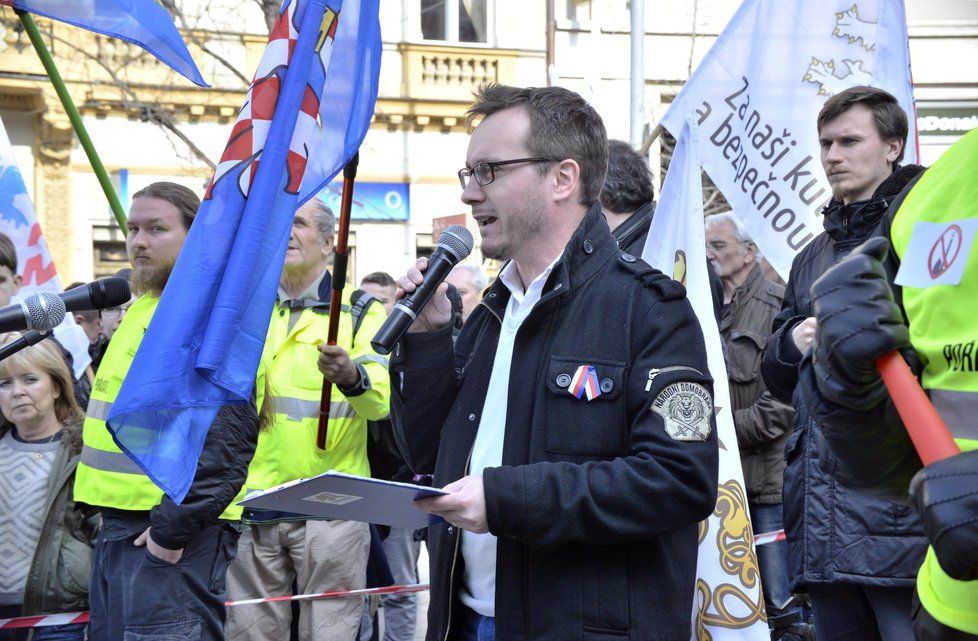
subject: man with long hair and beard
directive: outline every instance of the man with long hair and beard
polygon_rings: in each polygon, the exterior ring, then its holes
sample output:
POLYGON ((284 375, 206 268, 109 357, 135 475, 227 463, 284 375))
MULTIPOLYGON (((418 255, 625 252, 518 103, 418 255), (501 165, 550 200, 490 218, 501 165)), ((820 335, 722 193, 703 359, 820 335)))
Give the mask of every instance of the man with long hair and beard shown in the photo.
POLYGON ((198 208, 200 199, 190 190, 176 183, 158 182, 135 193, 127 222, 127 252, 133 267, 132 284, 137 296, 115 333, 99 368, 83 426, 83 448, 76 475, 75 500, 101 509, 102 525, 93 557, 90 584, 91 618, 89 638, 95 641, 114 641, 130 637, 223 639, 226 567, 235 554, 238 532, 220 518, 243 483, 256 446, 259 421, 253 404, 222 406, 204 442, 193 483, 181 504, 174 503, 118 448, 104 423, 152 318, 198 208))

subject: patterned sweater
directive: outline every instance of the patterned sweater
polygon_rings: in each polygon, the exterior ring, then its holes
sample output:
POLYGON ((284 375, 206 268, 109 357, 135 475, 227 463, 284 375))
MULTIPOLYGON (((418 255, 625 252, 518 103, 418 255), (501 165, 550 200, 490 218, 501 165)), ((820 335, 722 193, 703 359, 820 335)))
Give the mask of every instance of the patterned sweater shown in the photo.
POLYGON ((0 439, 0 569, 0 605, 18 605, 22 603, 25 584, 33 558, 43 522, 48 481, 60 445, 57 439, 44 443, 30 443, 15 439, 12 429, 0 439))

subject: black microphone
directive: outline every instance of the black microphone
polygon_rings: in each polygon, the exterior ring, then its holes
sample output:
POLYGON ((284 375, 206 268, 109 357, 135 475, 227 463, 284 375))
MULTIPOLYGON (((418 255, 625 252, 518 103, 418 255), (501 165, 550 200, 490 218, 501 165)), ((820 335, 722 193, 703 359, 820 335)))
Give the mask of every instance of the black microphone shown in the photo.
POLYGON ((49 331, 62 322, 65 316, 66 308, 64 301, 57 295, 51 292, 42 291, 32 293, 22 301, 0 309, 0 333, 25 330, 49 331))
POLYGON ((471 253, 474 243, 471 232, 463 225, 452 225, 442 231, 435 249, 428 260, 428 267, 423 274, 424 280, 416 289, 398 302, 371 342, 375 351, 381 354, 389 354, 415 320, 419 312, 428 302, 438 287, 457 264, 471 253))
POLYGON ((131 293, 129 281, 121 277, 109 277, 96 280, 84 286, 80 286, 60 294, 68 312, 91 310, 99 310, 119 306, 129 301, 131 297, 131 293))
POLYGON ((22 301, 0 309, 0 333, 27 330, 50 331, 62 322, 67 312, 101 309, 119 306, 129 301, 131 297, 129 282, 121 276, 101 279, 58 295, 45 291, 34 292, 22 301))

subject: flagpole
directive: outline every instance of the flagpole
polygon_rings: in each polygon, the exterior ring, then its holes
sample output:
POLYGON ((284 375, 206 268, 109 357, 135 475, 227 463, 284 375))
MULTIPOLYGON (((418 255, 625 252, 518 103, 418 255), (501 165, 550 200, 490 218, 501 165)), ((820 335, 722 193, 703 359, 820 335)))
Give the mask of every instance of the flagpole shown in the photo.
POLYGON ((126 216, 122 206, 84 125, 80 115, 70 96, 63 80, 31 14, 21 10, 15 10, 29 37, 61 102, 106 197, 117 221, 124 234, 126 233, 126 216))
POLYGON ((662 133, 663 129, 661 124, 657 124, 643 144, 640 150, 640 155, 647 156, 652 145, 662 133))
MULTIPOLYGON (((332 287, 327 340, 327 345, 336 345, 338 333, 343 288, 345 284, 349 254, 348 250, 349 228, 351 215, 354 185, 358 164, 358 152, 345 166, 343 172, 343 184, 334 263, 332 275, 332 287)), ((329 417, 332 382, 324 378, 321 398, 317 437, 317 446, 321 449, 326 450, 327 425, 329 417)))

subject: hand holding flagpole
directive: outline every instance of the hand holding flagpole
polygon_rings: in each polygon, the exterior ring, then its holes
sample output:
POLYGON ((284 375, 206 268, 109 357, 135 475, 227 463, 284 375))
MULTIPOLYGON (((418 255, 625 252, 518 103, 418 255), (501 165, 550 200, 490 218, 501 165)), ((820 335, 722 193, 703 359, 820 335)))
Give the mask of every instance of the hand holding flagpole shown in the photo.
MULTIPOLYGON (((355 154, 343 169, 343 184, 334 263, 332 277, 332 287, 327 337, 327 345, 336 345, 338 333, 343 288, 345 284, 347 270, 349 229, 351 214, 354 184, 357 172, 359 155, 355 154)), ((329 379, 324 378, 321 398, 317 437, 317 446, 321 449, 326 449, 326 441, 332 383, 329 379)))

